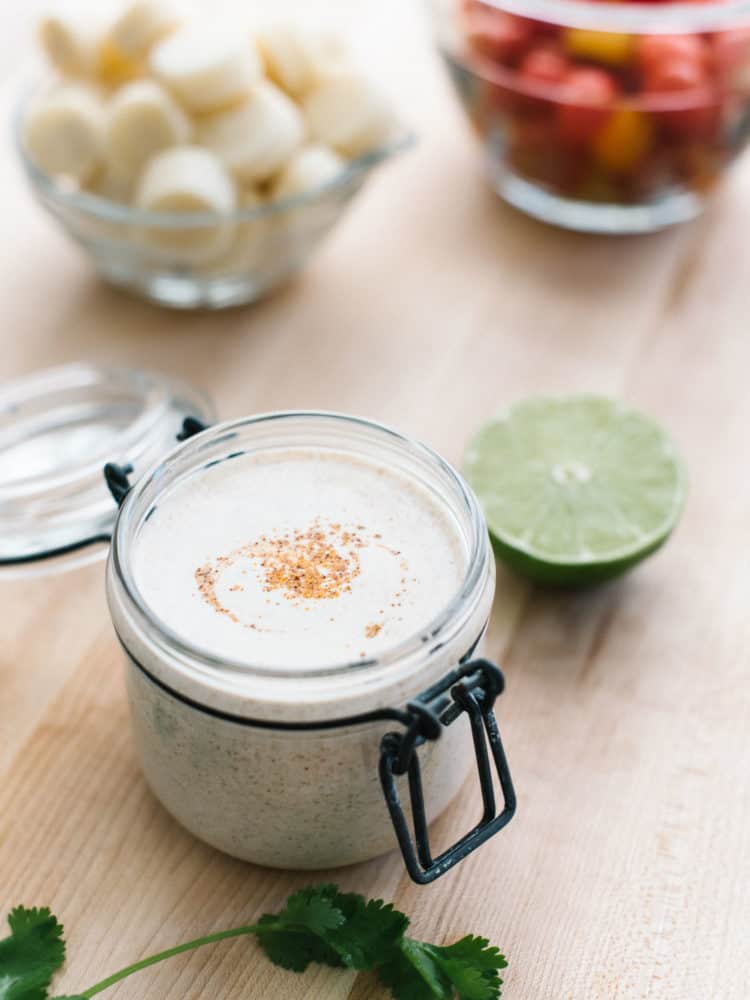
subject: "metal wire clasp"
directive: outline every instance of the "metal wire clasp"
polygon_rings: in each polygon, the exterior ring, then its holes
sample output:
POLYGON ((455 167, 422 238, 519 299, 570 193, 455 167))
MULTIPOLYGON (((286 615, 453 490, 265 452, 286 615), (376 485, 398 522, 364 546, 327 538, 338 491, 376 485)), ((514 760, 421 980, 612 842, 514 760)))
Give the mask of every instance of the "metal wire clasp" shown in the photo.
POLYGON ((498 667, 486 660, 479 659, 465 664, 422 693, 407 705, 406 713, 410 720, 404 732, 388 732, 381 741, 380 778, 389 811, 409 875, 418 884, 427 884, 440 877, 493 836, 511 820, 517 807, 515 793, 493 708, 496 699, 504 690, 504 678, 498 667), (434 859, 431 851, 419 761, 417 749, 427 741, 439 739, 444 727, 451 725, 464 711, 469 716, 484 808, 482 820, 454 845, 434 859), (407 773, 414 829, 413 840, 396 786, 396 777, 407 773), (504 799, 503 810, 498 815, 488 743, 504 799))
MULTIPOLYGON (((118 507, 121 507, 132 486, 129 478, 133 470, 132 465, 120 465, 113 463, 106 463, 103 472, 106 484, 118 507)), ((181 430, 176 436, 177 442, 183 442, 206 429, 207 425, 193 417, 186 417, 183 422, 181 430)))

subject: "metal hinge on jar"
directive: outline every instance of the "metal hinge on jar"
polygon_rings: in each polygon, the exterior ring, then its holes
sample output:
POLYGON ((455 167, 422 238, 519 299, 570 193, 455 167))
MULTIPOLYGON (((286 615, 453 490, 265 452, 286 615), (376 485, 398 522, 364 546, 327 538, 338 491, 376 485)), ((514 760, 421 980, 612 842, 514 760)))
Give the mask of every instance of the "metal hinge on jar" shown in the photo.
POLYGON ((407 704, 406 712, 410 720, 404 732, 388 732, 381 742, 380 778, 390 814, 409 875, 416 883, 427 884, 440 877, 502 829, 512 818, 516 809, 516 797, 498 726, 493 710, 496 699, 504 690, 504 678, 498 667, 486 660, 479 659, 464 664, 407 704), (436 858, 432 857, 417 748, 426 742, 439 738, 444 727, 451 725, 465 712, 469 717, 484 808, 482 820, 455 844, 436 858), (405 773, 408 777, 414 837, 399 797, 396 778, 405 773), (503 797, 503 809, 498 814, 490 753, 503 797))
MULTIPOLYGON (((103 473, 107 487, 118 507, 122 505, 132 486, 129 478, 133 471, 132 465, 119 465, 115 463, 107 463, 104 467, 103 473)), ((182 429, 176 436, 176 440, 181 443, 207 429, 208 425, 194 417, 189 416, 183 420, 182 429)))

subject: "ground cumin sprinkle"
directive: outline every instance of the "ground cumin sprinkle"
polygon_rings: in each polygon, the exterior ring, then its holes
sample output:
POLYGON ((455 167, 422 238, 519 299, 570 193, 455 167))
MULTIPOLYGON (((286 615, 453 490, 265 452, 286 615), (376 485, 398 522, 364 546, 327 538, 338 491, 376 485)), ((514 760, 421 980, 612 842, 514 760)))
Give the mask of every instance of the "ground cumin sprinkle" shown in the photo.
POLYGON ((218 566, 208 563, 195 570, 195 577, 198 588, 204 600, 208 603, 218 612, 225 615, 238 624, 239 620, 235 614, 221 604, 216 593, 216 588, 220 573, 218 566))
POLYGON ((239 552, 258 562, 263 573, 265 591, 281 590, 287 600, 300 601, 334 599, 351 590, 352 581, 362 572, 358 552, 366 543, 361 535, 342 530, 339 525, 331 525, 326 531, 318 521, 310 529, 289 534, 273 539, 265 536, 239 552))
MULTIPOLYGON (((217 592, 218 585, 222 572, 240 561, 249 560, 257 567, 259 581, 266 592, 280 592, 286 600, 301 604, 312 601, 335 599, 351 591, 353 581, 361 574, 360 550, 372 543, 398 557, 400 553, 386 548, 381 542, 369 540, 364 525, 347 526, 337 523, 325 525, 318 518, 308 529, 295 531, 276 536, 263 535, 258 539, 201 566, 195 572, 195 580, 202 598, 218 612, 239 623, 237 616, 222 604, 217 592)), ((380 623, 368 625, 364 632, 368 640, 376 637, 384 626, 380 623)), ((234 592, 244 589, 236 584, 228 589, 234 592)), ((372 537, 379 540, 382 536, 378 534, 372 537)), ((246 627, 258 628, 254 623, 246 627)))

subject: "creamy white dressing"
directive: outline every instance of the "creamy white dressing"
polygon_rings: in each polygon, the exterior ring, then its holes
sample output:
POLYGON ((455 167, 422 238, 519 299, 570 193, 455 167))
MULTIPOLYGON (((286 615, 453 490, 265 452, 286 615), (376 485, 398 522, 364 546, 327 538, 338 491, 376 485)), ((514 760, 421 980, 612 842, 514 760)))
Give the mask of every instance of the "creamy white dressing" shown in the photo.
POLYGON ((394 469, 343 451, 282 448, 241 456, 195 472, 159 498, 158 505, 139 530, 131 555, 135 582, 151 612, 180 637, 226 659, 273 668, 311 668, 371 658, 427 627, 455 596, 466 573, 468 556, 461 530, 439 498, 417 480, 394 469))

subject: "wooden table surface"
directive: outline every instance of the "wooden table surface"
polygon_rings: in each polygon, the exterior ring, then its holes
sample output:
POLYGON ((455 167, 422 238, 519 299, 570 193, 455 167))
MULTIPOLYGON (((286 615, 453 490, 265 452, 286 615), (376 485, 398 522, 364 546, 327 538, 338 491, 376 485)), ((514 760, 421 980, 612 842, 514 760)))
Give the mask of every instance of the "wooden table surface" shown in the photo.
MULTIPOLYGON (((685 452, 693 483, 682 527, 664 551, 622 581, 581 595, 542 593, 500 569, 489 647, 508 673, 500 715, 519 795, 518 815, 503 834, 430 889, 411 885, 397 854, 334 875, 346 888, 390 898, 414 917, 416 934, 446 943, 468 932, 485 933, 509 957, 505 995, 510 1000, 739 1000, 748 996, 750 832, 750 687, 747 682, 750 614, 747 434, 750 427, 747 234, 750 229, 750 162, 739 168, 707 214, 694 224, 648 238, 589 238, 546 229, 504 207, 482 184, 477 150, 447 87, 418 7, 385 0, 369 12, 407 115, 421 130, 421 146, 377 176, 304 276, 265 304, 221 314, 170 314, 106 288, 31 201, 5 143, 0 160, 0 377, 81 358, 175 371, 209 388, 223 417, 286 407, 324 407, 380 418, 426 440, 457 463, 472 430, 507 401, 531 393, 585 389, 621 395, 667 424, 685 452)), ((0 914, 16 903, 51 905, 67 925, 71 955, 57 992, 73 992, 144 954, 212 930, 254 920, 311 876, 257 869, 219 855, 181 830, 149 793, 134 761, 119 653, 106 613, 102 563, 66 575, 0 582, 0 914)), ((374 980, 319 968, 300 978, 273 968, 252 944, 238 942, 199 952, 132 979, 108 995, 118 998, 324 998, 362 1000, 384 996, 374 980)), ((438 841, 454 839, 477 814, 478 792, 469 786, 435 828, 438 841)), ((10 77, 28 15, 5 13, 1 76, 10 77)))

